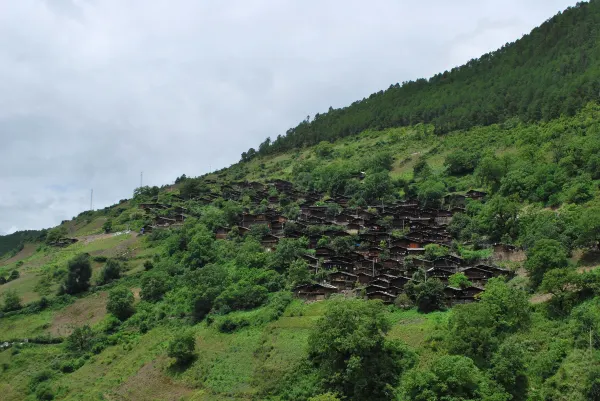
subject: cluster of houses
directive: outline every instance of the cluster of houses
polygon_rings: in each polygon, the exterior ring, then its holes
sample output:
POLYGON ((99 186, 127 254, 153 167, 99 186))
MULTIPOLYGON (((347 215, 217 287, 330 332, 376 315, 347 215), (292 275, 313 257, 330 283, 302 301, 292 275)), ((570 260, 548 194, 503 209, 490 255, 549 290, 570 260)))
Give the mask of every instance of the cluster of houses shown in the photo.
POLYGON ((75 243, 78 242, 78 239, 74 238, 63 237, 53 242, 48 243, 50 246, 63 248, 75 243))
MULTIPOLYGON (((445 208, 425 208, 411 200, 362 208, 348 206, 350 199, 342 194, 323 201, 323 195, 315 192, 302 192, 295 189, 292 183, 282 180, 274 180, 264 184, 257 182, 240 182, 223 185, 214 191, 195 198, 195 200, 207 204, 219 197, 226 199, 239 200, 244 196, 249 196, 255 204, 263 206, 264 212, 259 213, 246 211, 241 215, 236 229, 239 235, 245 235, 255 226, 265 226, 261 244, 266 250, 274 250, 283 238, 307 238, 311 254, 304 255, 308 268, 325 278, 322 282, 299 286, 294 291, 299 298, 311 301, 321 300, 332 294, 362 291, 369 299, 379 299, 387 303, 392 303, 417 271, 423 272, 426 279, 437 279, 446 285, 445 291, 449 304, 471 302, 482 292, 487 280, 493 277, 510 274, 508 270, 489 264, 472 264, 455 255, 448 255, 429 260, 425 258, 425 247, 431 243, 449 247, 453 239, 446 228, 454 214, 463 211, 465 199, 483 200, 486 194, 480 191, 470 191, 465 194, 455 194, 445 197, 445 208), (455 288, 448 285, 449 276, 462 272, 473 285, 465 288, 455 288), (351 246, 342 249, 322 245, 324 236, 328 240, 345 237, 351 246), (299 205, 299 213, 293 217, 288 213, 284 216, 280 207, 283 200, 299 205)), ((156 216, 155 226, 175 224, 185 219, 185 208, 173 209, 166 205, 142 204, 142 208, 152 210, 163 208, 170 210, 175 214, 169 217, 156 216)), ((216 231, 217 239, 227 239, 233 227, 219 227, 216 231)), ((498 245, 509 255, 515 249, 498 245)))

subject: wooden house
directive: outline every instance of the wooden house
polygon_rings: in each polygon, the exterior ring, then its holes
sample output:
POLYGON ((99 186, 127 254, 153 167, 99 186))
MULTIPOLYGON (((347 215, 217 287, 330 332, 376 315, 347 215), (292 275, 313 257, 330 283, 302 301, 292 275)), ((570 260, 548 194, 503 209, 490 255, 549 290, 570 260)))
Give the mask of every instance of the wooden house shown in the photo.
POLYGON ((377 291, 386 291, 388 287, 389 286, 383 286, 379 284, 373 284, 371 281, 366 287, 365 285, 365 290, 367 294, 377 291))
POLYGON ((369 283, 373 280, 373 275, 365 271, 359 271, 355 274, 357 274, 358 281, 361 285, 365 285, 369 283))
POLYGON ((387 279, 387 278, 379 276, 376 276, 369 284, 369 286, 378 286, 386 289, 390 287, 390 280, 387 279))
POLYGON ((296 287, 293 291, 297 297, 306 301, 318 301, 326 299, 330 295, 338 292, 338 288, 332 285, 324 283, 316 283, 314 284, 307 284, 296 287))
POLYGON ((185 214, 179 213, 174 215, 174 218, 176 222, 184 222, 187 217, 185 214))
POLYGON ((478 267, 467 267, 460 270, 468 279, 470 281, 474 284, 485 285, 490 278, 494 277, 494 274, 491 272, 478 267))
POLYGON ((488 271, 492 273, 494 277, 503 276, 509 276, 511 275, 511 271, 507 269, 492 265, 479 264, 475 266, 475 267, 488 271))
POLYGON ((280 238, 271 234, 267 234, 262 238, 260 242, 262 246, 266 249, 270 251, 274 250, 278 243, 280 239, 280 238))
POLYGON ((431 268, 426 271, 426 275, 427 279, 437 279, 444 283, 448 283, 448 278, 455 272, 447 270, 435 267, 434 267, 432 268, 431 268))
POLYGON ((355 286, 358 280, 358 276, 354 274, 342 271, 337 271, 339 272, 334 272, 328 275, 327 279, 331 284, 339 289, 348 290, 352 290, 355 286))
POLYGON ((412 279, 404 276, 399 276, 390 280, 390 285, 399 288, 403 289, 406 284, 411 281, 412 281, 412 279))
POLYGON ((425 248, 410 247, 408 248, 407 249, 407 256, 417 256, 424 255, 425 253, 425 248))
POLYGON ((249 228, 255 225, 265 225, 270 228, 270 222, 265 214, 260 214, 254 215, 248 214, 244 214, 242 215, 242 219, 241 226, 249 228))
POLYGON ((158 226, 168 226, 176 223, 178 221, 177 220, 170 218, 160 216, 155 218, 155 225, 158 226))
POLYGON ((483 200, 487 195, 487 193, 482 191, 474 190, 470 190, 464 195, 468 198, 475 200, 483 200))
POLYGON ((330 258, 334 256, 336 252, 332 249, 327 247, 318 247, 316 248, 315 249, 315 256, 318 258, 330 258))
POLYGON ((305 254, 306 255, 302 255, 302 259, 304 259, 307 263, 310 268, 315 268, 318 266, 319 260, 319 259, 311 255, 305 254))
POLYGON ((217 227, 217 228, 215 231, 215 235, 216 239, 227 239, 229 232, 229 231, 227 228, 223 227, 217 227))
POLYGON ((354 264, 346 261, 340 260, 336 258, 337 259, 333 259, 325 260, 322 265, 324 269, 329 270, 337 270, 350 271, 354 270, 354 264))
POLYGON ((382 301, 386 304, 390 304, 393 303, 396 297, 388 292, 380 290, 377 290, 366 294, 369 299, 377 299, 382 301))
POLYGON ((346 232, 349 234, 358 234, 359 231, 361 227, 360 225, 353 223, 347 223, 349 224, 345 225, 346 232))

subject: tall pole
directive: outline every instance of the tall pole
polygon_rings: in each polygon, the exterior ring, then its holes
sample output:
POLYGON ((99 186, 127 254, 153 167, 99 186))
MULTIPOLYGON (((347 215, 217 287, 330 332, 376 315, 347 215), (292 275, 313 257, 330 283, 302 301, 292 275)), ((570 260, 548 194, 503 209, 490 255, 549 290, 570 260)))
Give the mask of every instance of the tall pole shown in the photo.
POLYGON ((143 170, 140 174, 140 189, 143 185, 143 170))
POLYGON ((93 189, 91 189, 90 202, 90 210, 93 210, 93 189))

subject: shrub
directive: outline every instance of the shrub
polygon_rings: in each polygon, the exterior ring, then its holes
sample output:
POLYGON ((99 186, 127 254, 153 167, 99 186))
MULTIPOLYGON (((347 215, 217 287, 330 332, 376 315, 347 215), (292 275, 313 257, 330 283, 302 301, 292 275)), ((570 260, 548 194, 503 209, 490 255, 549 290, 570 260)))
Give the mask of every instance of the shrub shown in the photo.
POLYGON ((54 398, 54 394, 48 383, 44 383, 39 386, 35 392, 36 399, 42 401, 46 401, 53 400, 54 398))
POLYGON ((151 302, 155 302, 160 300, 169 289, 169 279, 167 275, 161 272, 152 272, 142 277, 140 295, 143 300, 151 302))
POLYGON ((70 294, 75 294, 89 289, 92 272, 90 260, 90 255, 86 253, 76 256, 68 262, 68 274, 62 288, 65 293, 70 294))
POLYGON ((15 290, 9 290, 5 292, 4 297, 4 303, 3 310, 4 312, 8 312, 17 310, 21 309, 22 305, 21 304, 21 298, 20 298, 15 290))
POLYGON ((43 370, 38 372, 37 372, 33 375, 32 376, 29 382, 29 389, 33 392, 39 385, 40 384, 51 379, 53 375, 52 371, 47 370, 43 370))
POLYGON ((458 175, 468 173, 473 171, 477 165, 478 161, 478 157, 477 153, 470 153, 463 150, 457 150, 447 156, 445 160, 445 165, 447 168, 449 173, 453 175, 458 175))
POLYGON ((328 305, 324 316, 318 321, 309 337, 309 359, 316 368, 326 390, 334 391, 350 400, 385 400, 392 399, 394 395, 390 389, 395 387, 401 374, 414 363, 414 355, 400 342, 387 340, 384 335, 390 330, 390 323, 386 318, 383 304, 374 301, 334 299, 328 305))
POLYGON ((414 305, 413 303, 406 293, 402 293, 397 296, 397 297, 394 302, 394 304, 397 308, 406 310, 411 309, 414 305))
POLYGON ((527 259, 524 266, 528 270, 532 286, 536 288, 540 285, 546 272, 553 269, 564 268, 568 267, 568 256, 566 251, 561 243, 552 239, 539 239, 535 244, 527 253, 527 259))
POLYGON ((468 279, 464 273, 460 272, 451 275, 448 280, 448 284, 453 287, 458 288, 465 288, 471 286, 472 284, 468 279))
POLYGON ((109 292, 109 296, 107 304, 107 311, 115 316, 119 319, 123 321, 130 317, 134 312, 134 297, 132 292, 127 288, 123 287, 119 287, 114 289, 109 292))
POLYGON ((444 285, 438 279, 431 279, 420 283, 409 282, 406 286, 406 292, 408 296, 414 303, 417 307, 419 312, 426 313, 438 310, 443 310, 445 307, 445 302, 444 285))
POLYGON ((238 317, 227 316, 218 321, 217 325, 217 329, 222 333, 232 333, 242 328, 250 325, 250 323, 247 319, 238 317))
POLYGON ((227 307, 233 310, 245 310, 254 308, 264 304, 267 299, 268 291, 265 287, 258 285, 251 284, 250 282, 243 280, 228 287, 219 295, 215 301, 216 309, 227 307))
POLYGON ((12 281, 18 279, 20 276, 20 274, 18 270, 12 270, 8 278, 8 281, 12 281))
POLYGON ((169 342, 168 347, 167 353, 169 357, 175 358, 177 364, 184 364, 189 362, 193 359, 194 355, 195 347, 195 338, 191 332, 183 332, 185 333, 178 334, 169 342))
POLYGON ((146 260, 143 265, 143 266, 146 271, 148 271, 154 268, 152 261, 148 260, 146 260))
POLYGON ((122 267, 120 263, 114 259, 109 259, 103 268, 100 274, 99 280, 99 284, 106 284, 112 281, 120 278, 121 274, 122 267))
POLYGON ((74 352, 85 352, 90 351, 95 341, 95 334, 89 325, 84 325, 75 329, 72 334, 68 336, 65 345, 68 350, 74 352))
POLYGON ((109 220, 105 221, 102 227, 102 228, 105 233, 109 233, 111 232, 113 227, 112 226, 112 220, 108 219, 109 220))

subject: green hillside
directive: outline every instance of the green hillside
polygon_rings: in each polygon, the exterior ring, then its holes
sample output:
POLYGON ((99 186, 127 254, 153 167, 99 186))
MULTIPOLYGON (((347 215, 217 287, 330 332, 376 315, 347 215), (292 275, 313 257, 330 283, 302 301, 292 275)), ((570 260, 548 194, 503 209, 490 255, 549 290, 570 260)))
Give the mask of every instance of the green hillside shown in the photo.
POLYGON ((0 392, 2 400, 314 400, 600 400, 600 104, 591 101, 600 75, 595 73, 597 1, 565 11, 513 44, 447 74, 389 90, 341 110, 334 110, 290 131, 286 137, 227 168, 201 177, 179 177, 172 186, 137 188, 131 199, 101 210, 85 212, 55 228, 28 236, 0 238, 3 249, 13 250, 0 261, 0 392), (513 88, 514 105, 506 100, 506 88, 513 88), (482 107, 488 107, 491 117, 480 120, 482 107))
MULTIPOLYGON (((324 140, 332 141, 347 136, 357 134, 365 130, 414 125, 418 123, 433 123, 437 134, 456 130, 504 122, 514 116, 529 122, 554 119, 562 115, 573 115, 588 102, 600 100, 599 62, 600 58, 600 1, 582 2, 549 19, 529 34, 514 42, 462 65, 429 78, 394 84, 346 107, 316 114, 311 122, 307 120, 274 139, 265 141, 258 149, 259 154, 271 154, 317 143, 324 140)), ((244 159, 253 157, 256 151, 251 149, 243 155, 244 159)))

